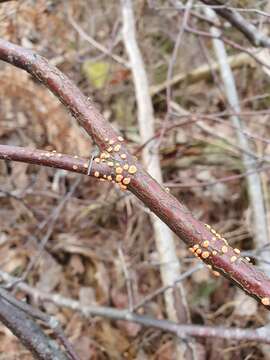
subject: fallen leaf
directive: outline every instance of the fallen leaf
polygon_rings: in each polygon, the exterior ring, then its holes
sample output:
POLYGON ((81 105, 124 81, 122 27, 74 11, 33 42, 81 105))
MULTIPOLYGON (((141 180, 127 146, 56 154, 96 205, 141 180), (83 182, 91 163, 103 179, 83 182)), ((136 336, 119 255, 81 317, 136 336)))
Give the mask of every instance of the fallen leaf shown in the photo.
POLYGON ((108 78, 110 66, 108 63, 104 62, 93 62, 90 60, 88 60, 84 62, 83 67, 83 72, 92 86, 93 86, 97 89, 102 89, 104 86, 108 78))

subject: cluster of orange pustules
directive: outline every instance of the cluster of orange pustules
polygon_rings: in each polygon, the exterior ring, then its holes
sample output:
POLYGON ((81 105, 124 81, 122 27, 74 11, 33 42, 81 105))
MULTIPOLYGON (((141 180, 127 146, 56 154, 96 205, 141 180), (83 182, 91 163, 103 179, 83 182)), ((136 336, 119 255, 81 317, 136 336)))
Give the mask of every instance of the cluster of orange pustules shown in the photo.
POLYGON ((95 177, 99 178, 100 181, 110 181, 114 183, 118 184, 121 190, 126 190, 128 185, 131 180, 130 176, 136 174, 137 170, 136 166, 132 164, 131 165, 126 162, 124 164, 117 161, 113 155, 118 154, 121 160, 127 160, 127 155, 123 152, 122 154, 121 151, 122 146, 121 144, 124 140, 120 135, 116 141, 112 139, 105 139, 106 142, 108 142, 109 147, 96 158, 93 160, 97 163, 103 162, 114 169, 113 174, 109 175, 102 175, 99 171, 95 171, 94 174, 95 177))
MULTIPOLYGON (((196 244, 188 249, 197 257, 203 260, 216 256, 218 254, 226 254, 231 251, 228 244, 227 240, 214 230, 209 224, 205 224, 205 227, 210 230, 213 235, 210 241, 205 239, 201 244, 196 244), (218 248, 213 244, 218 240, 216 239, 222 240, 224 244, 219 250, 214 250, 218 248)), ((234 263, 241 258, 241 253, 238 248, 234 248, 233 251, 234 255, 230 256, 230 263, 234 263)), ((261 303, 266 306, 270 306, 270 297, 261 297, 261 303)), ((215 270, 211 272, 216 276, 220 276, 220 273, 215 270)), ((250 257, 245 257, 244 259, 250 263, 250 257)), ((207 266, 212 270, 212 266, 207 264, 207 266)))
MULTIPOLYGON (((195 256, 204 260, 208 259, 211 255, 213 257, 217 255, 218 253, 225 254, 229 251, 229 246, 227 240, 214 230, 210 225, 206 224, 204 225, 208 228, 207 229, 211 231, 213 235, 210 241, 209 240, 205 240, 200 244, 196 244, 189 248, 189 249, 195 256), (223 243, 219 251, 216 250, 214 244, 217 240, 217 239, 221 240, 223 243)), ((240 250, 236 248, 233 250, 234 254, 230 258, 231 263, 235 263, 240 255, 240 250)), ((216 276, 220 276, 219 272, 215 271, 212 272, 216 276)), ((213 269, 211 265, 207 266, 211 269, 213 269)), ((248 258, 246 258, 247 261, 251 260, 248 258)))

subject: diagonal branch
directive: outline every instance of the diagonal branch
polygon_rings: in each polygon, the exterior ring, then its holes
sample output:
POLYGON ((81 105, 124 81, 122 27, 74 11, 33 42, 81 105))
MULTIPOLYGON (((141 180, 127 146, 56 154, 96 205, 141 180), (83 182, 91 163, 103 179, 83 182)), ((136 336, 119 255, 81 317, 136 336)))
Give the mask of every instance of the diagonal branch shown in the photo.
POLYGON ((107 162, 105 158, 111 148, 109 142, 114 143, 113 161, 116 165, 115 172, 121 172, 128 180, 127 188, 135 195, 159 217, 190 247, 190 251, 214 269, 235 283, 248 294, 258 300, 270 310, 270 280, 265 274, 261 272, 246 259, 242 257, 239 250, 231 248, 225 239, 209 226, 197 220, 185 206, 154 180, 128 151, 124 143, 108 122, 104 118, 91 101, 85 97, 75 85, 59 70, 49 64, 47 60, 31 51, 1 39, 0 44, 0 59, 25 70, 38 79, 59 98, 66 107, 92 137, 102 150, 109 150, 100 155, 101 159, 108 165, 111 160, 107 162))
POLYGON ((225 8, 228 3, 217 0, 200 0, 205 4, 214 7, 214 11, 219 15, 228 21, 233 26, 239 30, 254 46, 259 47, 263 47, 270 48, 270 38, 266 35, 259 31, 254 25, 249 22, 241 15, 237 11, 233 9, 225 8))
POLYGON ((23 311, 13 305, 4 299, 5 298, 0 297, 0 321, 4 323, 12 332, 15 335, 20 339, 27 349, 28 349, 34 354, 37 359, 42 360, 52 360, 56 359, 61 360, 69 360, 69 358, 61 351, 56 343, 46 336, 38 325, 23 311))

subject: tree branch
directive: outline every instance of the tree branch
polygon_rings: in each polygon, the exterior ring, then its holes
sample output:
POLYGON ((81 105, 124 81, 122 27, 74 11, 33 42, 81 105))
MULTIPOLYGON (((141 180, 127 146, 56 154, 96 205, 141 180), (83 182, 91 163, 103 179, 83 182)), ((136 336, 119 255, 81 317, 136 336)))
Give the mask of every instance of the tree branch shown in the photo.
MULTIPOLYGON (((163 187, 154 180, 128 151, 122 140, 89 99, 87 99, 71 81, 57 69, 49 64, 47 60, 31 51, 1 39, 0 44, 0 59, 25 70, 38 79, 53 92, 93 138, 102 150, 109 150, 103 153, 103 157, 108 155, 111 148, 109 141, 114 143, 113 155, 112 159, 116 165, 115 172, 120 171, 129 182, 126 187, 134 194, 160 218, 190 247, 190 251, 214 269, 235 283, 248 294, 256 299, 270 310, 270 279, 251 264, 240 254, 238 249, 234 249, 229 246, 226 240, 208 225, 201 222, 194 218, 189 210, 163 187)), ((110 160, 105 165, 109 165, 110 160)))
POLYGON ((4 324, 11 330, 13 334, 19 338, 26 348, 40 360, 69 360, 69 358, 60 350, 58 345, 43 333, 41 329, 24 311, 13 305, 4 299, 0 295, 0 321, 4 324))
MULTIPOLYGON (((68 340, 65 336, 63 331, 58 320, 57 319, 46 314, 39 310, 34 308, 30 305, 23 301, 18 300, 10 294, 4 289, 0 288, 0 298, 8 302, 12 306, 22 311, 31 318, 33 319, 42 321, 46 326, 46 327, 50 328, 63 345, 70 357, 70 360, 80 360, 68 340)), ((20 280, 16 279, 15 282, 20 280)))
MULTIPOLYGON (((99 316, 114 320, 122 320, 137 323, 147 327, 151 327, 175 334, 178 338, 195 337, 209 337, 241 341, 254 341, 262 343, 270 343, 270 328, 267 326, 255 329, 247 329, 231 328, 197 325, 186 325, 178 324, 174 322, 165 320, 160 320, 145 316, 138 315, 125 309, 117 309, 109 307, 99 306, 84 306, 78 301, 64 297, 56 293, 47 293, 34 288, 23 282, 18 282, 16 285, 17 288, 31 296, 37 301, 49 301, 60 307, 65 307, 81 313, 86 317, 99 316)), ((4 281, 11 282, 15 282, 19 280, 0 270, 0 276, 4 281)))
MULTIPOLYGON (((87 175, 89 164, 89 160, 87 159, 80 158, 77 156, 73 156, 54 152, 44 151, 36 149, 26 148, 17 146, 5 145, 0 145, 0 159, 9 160, 44 166, 56 168, 87 175)), ((111 168, 104 163, 97 163, 93 160, 91 167, 89 175, 95 177, 95 173, 105 174, 109 176, 112 172, 111 168)))
POLYGON ((205 4, 211 6, 215 6, 214 11, 219 15, 231 23, 231 25, 238 29, 254 46, 259 47, 263 47, 270 48, 270 38, 258 30, 255 26, 250 23, 241 15, 237 11, 232 9, 226 8, 227 3, 224 3, 218 0, 200 0, 205 4))

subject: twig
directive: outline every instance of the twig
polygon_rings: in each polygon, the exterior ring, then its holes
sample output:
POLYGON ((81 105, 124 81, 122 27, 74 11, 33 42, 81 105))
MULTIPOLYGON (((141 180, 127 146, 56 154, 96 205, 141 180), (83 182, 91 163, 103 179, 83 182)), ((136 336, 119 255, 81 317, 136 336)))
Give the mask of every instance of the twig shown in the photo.
POLYGON ((254 54, 254 49, 248 49, 233 41, 224 36, 220 31, 218 36, 205 31, 200 30, 193 28, 188 25, 187 24, 185 30, 191 33, 202 36, 210 38, 213 38, 222 39, 223 42, 234 48, 247 54, 259 64, 266 68, 266 69, 270 69, 269 65, 254 54))
MULTIPOLYGON (((181 273, 181 265, 176 255, 176 250, 173 235, 170 229, 155 215, 151 213, 151 219, 154 230, 155 241, 159 256, 160 262, 168 265, 161 266, 160 270, 163 286, 169 290, 164 293, 167 314, 169 319, 175 321, 182 323, 190 323, 190 316, 188 306, 184 289, 182 284, 176 282, 181 273)), ((154 136, 154 113, 145 66, 137 41, 135 23, 132 4, 132 0, 122 0, 123 34, 124 43, 130 59, 131 67, 135 89, 136 100, 138 109, 138 121, 141 139, 141 143, 145 143, 154 136)), ((143 161, 146 168, 150 175, 160 183, 162 183, 162 174, 157 146, 148 147, 146 145, 143 149, 143 161)), ((195 346, 188 346, 184 343, 179 343, 176 348, 177 359, 182 359, 184 355, 185 359, 196 359, 196 355, 195 346)), ((180 30, 175 49, 168 71, 168 80, 171 76, 173 67, 182 36, 184 26, 180 30)), ((189 5, 187 8, 184 19, 184 24, 189 13, 189 5)), ((171 94, 170 87, 167 87, 167 98, 170 98, 171 94)), ((168 104, 168 115, 170 109, 168 104)), ((193 0, 189 0, 190 5, 193 0)))
POLYGON ((67 356, 60 350, 58 345, 43 333, 41 329, 24 311, 13 305, 4 299, 0 295, 0 321, 8 327, 13 333, 16 336, 20 339, 26 348, 30 350, 37 359, 42 360, 69 360, 71 359, 67 356))
POLYGON ((167 76, 166 83, 167 83, 166 90, 166 105, 167 109, 165 117, 163 121, 163 124, 161 129, 157 147, 159 147, 162 142, 165 131, 166 128, 171 116, 171 109, 172 93, 172 89, 170 83, 170 79, 171 79, 173 75, 173 71, 179 50, 181 43, 182 43, 186 25, 187 25, 190 14, 190 11, 192 6, 193 0, 188 0, 186 6, 186 8, 183 15, 183 20, 181 17, 180 20, 179 29, 177 37, 175 42, 174 47, 169 63, 167 72, 167 76))
MULTIPOLYGON (((49 293, 43 292, 24 283, 20 283, 16 286, 22 291, 33 297, 34 299, 44 301, 49 301, 60 307, 65 307, 81 313, 86 317, 95 316, 99 316, 114 320, 122 320, 137 323, 147 327, 153 327, 165 331, 170 332, 182 339, 190 336, 206 338, 205 337, 225 339, 229 340, 248 341, 256 341, 262 343, 270 343, 270 329, 266 326, 255 329, 245 329, 192 325, 184 325, 175 323, 171 321, 161 320, 156 319, 146 316, 142 316, 132 313, 128 310, 121 310, 109 307, 97 306, 84 306, 78 301, 64 297, 56 293, 49 293)), ((0 277, 6 282, 16 281, 16 278, 12 277, 8 274, 0 270, 0 277)))
POLYGON ((190 276, 195 272, 199 271, 200 270, 204 267, 202 264, 197 264, 196 266, 182 274, 179 277, 174 283, 175 284, 164 286, 158 289, 152 293, 146 296, 137 304, 133 307, 133 311, 135 311, 142 307, 154 298, 163 293, 169 289, 175 287, 178 283, 183 281, 185 279, 190 276))
MULTIPOLYGON (((254 8, 248 8, 246 7, 244 8, 229 6, 229 2, 225 5, 212 5, 210 6, 212 10, 225 8, 227 9, 234 10, 238 12, 242 12, 253 13, 263 16, 268 17, 270 17, 270 14, 264 11, 254 8)), ((160 10, 183 10, 185 9, 185 5, 184 3, 183 5, 181 1, 174 0, 169 1, 174 5, 172 9, 172 7, 161 6, 163 7, 156 6, 156 8, 152 2, 154 0, 148 0, 149 2, 149 6, 152 8, 160 10)), ((195 3, 197 4, 193 4, 192 8, 199 9, 203 8, 206 6, 203 4, 199 4, 195 3)), ((213 25, 213 21, 209 20, 213 25)))
POLYGON ((171 78, 172 80, 174 66, 176 61, 180 45, 183 40, 183 36, 185 31, 186 24, 187 25, 190 14, 190 10, 192 6, 193 0, 189 0, 186 5, 185 11, 183 16, 183 20, 181 17, 180 27, 175 43, 171 58, 169 64, 167 73, 166 84, 167 82, 166 90, 167 112, 167 117, 170 112, 170 106, 172 93, 170 83, 171 78))
MULTIPOLYGON (((199 115, 201 119, 205 119, 211 121, 213 121, 221 123, 230 128, 235 129, 242 132, 245 136, 251 139, 259 140, 260 141, 270 145, 270 139, 266 137, 260 135, 254 134, 244 128, 240 129, 235 126, 235 125, 228 123, 228 121, 221 119, 221 118, 209 115, 203 116, 205 115, 199 115)), ((231 115, 242 116, 240 117, 245 116, 245 113, 244 112, 238 113, 235 112, 234 114, 229 114, 231 115)), ((265 157, 263 157, 263 160, 265 160, 265 157)))
POLYGON ((266 35, 261 32, 253 25, 242 17, 236 10, 227 8, 225 4, 218 0, 201 0, 204 4, 212 6, 222 6, 220 7, 216 7, 214 11, 219 15, 224 18, 229 22, 243 34, 254 46, 258 46, 270 48, 270 38, 266 35))
MULTIPOLYGON (((215 114, 211 115, 212 114, 207 115, 199 113, 191 113, 187 111, 182 108, 181 109, 185 110, 179 112, 179 105, 172 101, 172 107, 175 111, 171 111, 171 116, 176 117, 182 118, 183 117, 188 119, 178 123, 174 121, 172 125, 166 127, 165 133, 169 132, 174 129, 179 127, 183 127, 185 125, 190 125, 195 124, 199 122, 203 119, 208 121, 212 121, 219 122, 232 129, 236 129, 234 125, 228 123, 228 121, 218 117, 215 114)), ((258 140, 267 144, 270 144, 270 139, 256 134, 253 134, 248 131, 241 129, 241 131, 249 138, 258 140)), ((160 134, 160 130, 157 130, 152 138, 151 138, 146 142, 136 149, 135 154, 139 154, 145 146, 146 146, 151 142, 158 138, 160 134)), ((258 162, 262 162, 265 161, 270 162, 270 157, 265 156, 261 157, 257 155, 252 153, 252 156, 256 157, 258 162)), ((233 147, 237 147, 239 150, 244 151, 240 147, 228 141, 227 138, 223 137, 223 140, 229 143, 233 147)), ((250 114, 246 112, 241 112, 241 116, 247 116, 250 114)), ((270 113, 267 110, 266 113, 270 113)), ((238 115, 235 112, 234 115, 238 115)), ((233 113, 227 114, 232 115, 233 113)), ((256 115, 256 112, 253 113, 256 115)))
MULTIPOLYGON (((201 129, 205 132, 213 136, 222 140, 226 143, 240 152, 240 154, 244 154, 254 161, 254 166, 256 166, 258 162, 262 162, 265 161, 270 162, 270 156, 260 157, 250 149, 245 146, 241 143, 240 144, 240 145, 234 143, 224 136, 219 134, 219 133, 213 131, 211 127, 207 126, 207 125, 198 119, 203 118, 203 116, 197 115, 195 115, 195 116, 177 104, 173 102, 172 108, 173 107, 179 114, 180 115, 187 115, 191 116, 194 121, 195 126, 201 129)), ((245 132, 242 128, 239 128, 238 124, 235 124, 231 126, 234 128, 239 132, 245 137, 245 132)))
POLYGON ((130 276, 129 272, 125 259, 121 246, 119 246, 118 249, 118 253, 121 265, 124 275, 125 278, 127 291, 128 297, 129 310, 132 311, 134 302, 132 284, 132 280, 130 276))
MULTIPOLYGON (((26 303, 18 300, 11 295, 3 289, 0 288, 0 299, 2 298, 15 307, 24 312, 29 316, 35 319, 41 320, 47 327, 51 329, 60 341, 64 346, 70 356, 72 360, 80 360, 78 356, 73 349, 73 347, 65 336, 63 331, 57 319, 46 314, 37 309, 34 308, 26 303)), ((16 278, 13 283, 18 283, 22 279, 16 278)))
MULTIPOLYGON (((154 136, 154 114, 144 62, 136 39, 136 32, 132 4, 131 0, 122 0, 123 32, 123 40, 130 59, 131 66, 135 88, 136 99, 138 108, 138 121, 140 132, 141 142, 145 143, 154 136)), ((155 240, 159 256, 160 263, 169 264, 160 268, 163 285, 171 289, 176 280, 180 275, 180 264, 176 256, 176 251, 173 236, 171 231, 162 221, 152 214, 151 219, 154 228, 155 240)), ((189 321, 189 314, 183 287, 180 285, 172 291, 165 292, 166 309, 169 319, 186 323, 189 321)), ((154 147, 150 148, 145 146, 143 149, 143 161, 150 175, 162 184, 162 174, 160 166, 159 155, 154 147)))
MULTIPOLYGON (((241 146, 233 142, 226 137, 215 132, 211 127, 206 125, 205 123, 201 121, 197 121, 194 126, 196 126, 205 132, 220 139, 232 147, 238 150, 242 155, 244 154, 254 161, 254 163, 258 162, 262 162, 265 160, 269 162, 270 160, 268 157, 264 158, 261 158, 248 147, 248 148, 241 143, 240 142, 241 146)), ((240 127, 240 132, 244 135, 242 130, 240 127)), ((234 123, 234 127, 238 130, 239 126, 238 129, 234 123)))
MULTIPOLYGON (((191 82, 195 82, 205 78, 211 74, 211 70, 209 64, 204 64, 200 66, 189 72, 186 72, 174 75, 174 76, 160 84, 150 86, 150 92, 153 97, 163 91, 165 91, 168 86, 173 86, 179 83, 184 82, 187 78, 191 82)), ((230 66, 234 69, 238 68, 244 65, 250 65, 255 64, 246 53, 241 53, 239 54, 230 56, 228 59, 230 66)), ((211 67, 214 71, 219 69, 219 62, 214 62, 211 67)))
MULTIPOLYGON (((0 188, 0 193, 1 195, 2 193, 4 197, 9 197, 19 202, 23 205, 30 216, 36 219, 36 215, 35 214, 29 205, 25 202, 23 198, 17 195, 16 195, 12 192, 1 189, 0 188)), ((0 196, 1 198, 2 196, 0 195, 0 196)))
MULTIPOLYGON (((260 176, 258 172, 256 171, 250 174, 247 178, 248 192, 249 194, 252 211, 254 230, 254 236, 257 248, 268 244, 268 234, 263 195, 260 176)), ((231 69, 227 61, 227 53, 223 42, 217 38, 220 34, 220 32, 217 28, 213 27, 209 30, 214 37, 213 43, 217 58, 220 64, 220 70, 228 103, 234 112, 241 113, 239 101, 235 83, 231 69)), ((235 116, 231 116, 231 120, 235 128, 239 143, 242 149, 244 149, 242 156, 243 161, 246 171, 256 170, 257 166, 253 156, 250 155, 251 151, 248 140, 243 131, 244 126, 239 116, 233 115, 235 116)), ((216 16, 214 11, 208 8, 204 8, 207 16, 216 20, 216 16)), ((270 271, 269 267, 264 265, 263 268, 270 276, 270 271)), ((265 258, 269 258, 270 251, 265 254, 265 258)))
POLYGON ((260 173, 261 172, 266 172, 270 171, 270 166, 262 166, 255 169, 250 170, 240 174, 235 175, 227 176, 211 181, 200 182, 194 183, 189 182, 185 183, 183 183, 169 182, 164 184, 170 188, 188 188, 199 187, 212 186, 217 184, 220 183, 226 182, 233 181, 247 177, 251 174, 255 173, 256 172, 260 173))
POLYGON ((91 46, 97 49, 106 55, 112 58, 113 60, 127 68, 129 68, 129 64, 122 58, 119 56, 114 54, 108 49, 87 34, 77 23, 71 15, 69 11, 68 12, 68 17, 69 21, 73 27, 83 39, 87 41, 91 46))
MULTIPOLYGON (((78 156, 73 156, 60 153, 44 151, 40 150, 8 145, 0 145, 0 159, 16 161, 45 166, 52 167, 69 171, 82 174, 88 175, 88 168, 89 166, 88 159, 79 158, 78 156)), ((104 163, 97 163, 94 161, 91 167, 90 176, 94 177, 94 173, 97 172, 104 174, 111 175, 111 169, 104 163)))
POLYGON ((81 178, 78 178, 71 187, 70 189, 61 200, 54 212, 54 215, 48 228, 45 235, 42 239, 38 246, 37 253, 36 255, 32 257, 26 269, 22 275, 21 280, 25 280, 31 271, 37 264, 48 241, 51 236, 52 233, 56 222, 63 208, 66 203, 71 197, 75 191, 81 180, 81 178))

